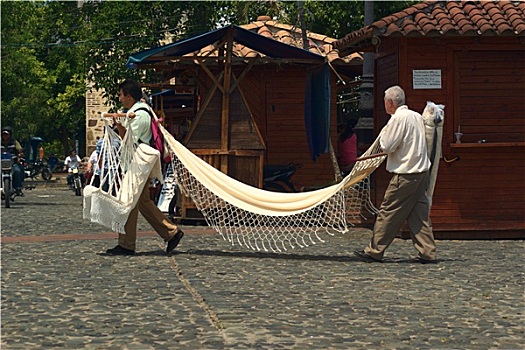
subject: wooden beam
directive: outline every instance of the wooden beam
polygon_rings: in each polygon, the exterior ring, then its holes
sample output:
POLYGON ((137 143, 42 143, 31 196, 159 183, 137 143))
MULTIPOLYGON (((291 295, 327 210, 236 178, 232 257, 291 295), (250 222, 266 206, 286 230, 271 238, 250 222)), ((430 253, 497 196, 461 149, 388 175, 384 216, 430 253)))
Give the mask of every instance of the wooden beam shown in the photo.
MULTIPOLYGON (((317 59, 307 59, 285 58, 275 58, 264 56, 260 56, 256 57, 232 57, 231 63, 233 65, 241 63, 244 64, 251 61, 256 61, 262 64, 303 64, 311 66, 314 65, 321 65, 325 63, 323 60, 317 59)), ((225 59, 221 56, 193 55, 191 56, 167 56, 163 57, 163 61, 143 62, 135 65, 138 67, 143 68, 152 68, 165 66, 170 64, 185 63, 192 63, 195 57, 203 58, 203 62, 211 61, 215 62, 225 59)))
MULTIPOLYGON (((229 149, 229 136, 230 92, 231 79, 232 69, 231 65, 232 61, 233 45, 233 28, 230 29, 227 37, 226 58, 224 63, 223 94, 222 104, 221 125, 221 150, 225 151, 229 149)), ((222 156, 221 163, 221 172, 228 174, 228 156, 222 156)))
MULTIPOLYGON (((184 144, 188 143, 196 127, 199 123, 201 118, 213 96, 217 89, 217 85, 213 85, 209 91, 202 105, 196 115, 191 126, 189 131, 184 140, 184 144)), ((220 76, 219 74, 219 79, 221 79, 223 72, 221 72, 220 76)))
POLYGON ((231 94, 233 91, 237 86, 244 78, 247 73, 253 66, 257 61, 255 60, 251 61, 250 61, 248 65, 241 74, 237 80, 234 75, 234 83, 231 88, 230 91, 231 94))
MULTIPOLYGON (((266 144, 257 124, 253 116, 253 114, 245 96, 240 86, 239 85, 238 89, 244 104, 248 112, 249 116, 250 119, 256 131, 262 146, 266 149, 266 144)), ((238 82, 235 78, 235 74, 231 75, 237 84, 238 82)))
POLYGON ((331 138, 329 138, 329 152, 333 168, 334 168, 335 180, 336 181, 338 182, 342 180, 342 177, 340 168, 337 161, 337 157, 335 152, 331 138))
POLYGON ((214 75, 204 63, 198 58, 196 58, 194 62, 200 66, 212 80, 216 86, 217 87, 220 89, 224 95, 225 89, 220 83, 219 79, 217 79, 214 75))
POLYGON ((179 89, 192 90, 192 92, 195 88, 195 86, 193 85, 169 84, 171 83, 142 83, 141 86, 143 87, 152 88, 156 88, 179 89))

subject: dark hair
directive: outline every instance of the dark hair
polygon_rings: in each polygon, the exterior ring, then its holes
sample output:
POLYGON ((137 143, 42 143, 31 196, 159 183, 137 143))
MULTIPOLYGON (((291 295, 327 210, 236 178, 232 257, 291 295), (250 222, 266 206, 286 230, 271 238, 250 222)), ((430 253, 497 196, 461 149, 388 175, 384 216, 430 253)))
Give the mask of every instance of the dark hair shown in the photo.
POLYGON ((346 127, 344 131, 339 135, 339 140, 342 142, 351 137, 354 133, 354 127, 356 126, 358 121, 355 119, 349 119, 346 125, 346 127))
POLYGON ((142 97, 142 91, 140 85, 135 80, 127 79, 126 80, 122 82, 119 86, 119 90, 123 91, 124 95, 131 95, 131 97, 137 101, 139 101, 142 97))

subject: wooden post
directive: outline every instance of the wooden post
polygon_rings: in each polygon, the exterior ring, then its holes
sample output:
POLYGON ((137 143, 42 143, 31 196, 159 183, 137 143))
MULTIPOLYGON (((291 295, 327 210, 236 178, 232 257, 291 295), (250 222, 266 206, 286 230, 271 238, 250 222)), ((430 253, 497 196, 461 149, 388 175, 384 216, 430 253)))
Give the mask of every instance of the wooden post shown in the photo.
MULTIPOLYGON (((226 44, 226 53, 224 65, 223 91, 221 125, 221 151, 225 152, 229 150, 229 123, 230 101, 231 69, 233 46, 233 27, 231 27, 228 34, 228 38, 226 44)), ((228 174, 228 153, 221 155, 221 172, 228 174)))
POLYGON ((330 156, 334 170, 335 180, 338 182, 342 180, 342 177, 339 165, 338 166, 337 158, 331 139, 329 141, 329 150, 330 156))

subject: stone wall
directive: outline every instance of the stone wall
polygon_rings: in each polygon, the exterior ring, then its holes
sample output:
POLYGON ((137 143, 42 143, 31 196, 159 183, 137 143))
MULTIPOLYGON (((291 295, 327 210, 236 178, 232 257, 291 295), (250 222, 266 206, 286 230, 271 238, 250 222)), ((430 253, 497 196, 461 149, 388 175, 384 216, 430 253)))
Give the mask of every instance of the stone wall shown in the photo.
POLYGON ((100 116, 101 113, 108 110, 108 106, 105 105, 106 99, 102 97, 103 90, 88 89, 86 93, 86 155, 89 156, 96 147, 97 137, 103 137, 104 129, 104 124, 100 116))

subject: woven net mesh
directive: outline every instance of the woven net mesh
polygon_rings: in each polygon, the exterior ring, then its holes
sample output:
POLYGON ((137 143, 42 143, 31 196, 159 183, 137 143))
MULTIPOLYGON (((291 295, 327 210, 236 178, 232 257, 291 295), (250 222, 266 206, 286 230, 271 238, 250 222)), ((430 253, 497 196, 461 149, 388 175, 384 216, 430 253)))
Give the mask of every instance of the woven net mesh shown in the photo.
MULTIPOLYGON (((208 225, 214 229, 226 240, 233 245, 238 245, 255 250, 279 252, 298 247, 305 247, 324 241, 323 236, 327 234, 346 233, 352 220, 359 220, 364 210, 374 214, 378 212, 370 200, 370 174, 382 163, 386 156, 381 153, 377 142, 373 144, 365 154, 357 162, 352 171, 343 181, 344 186, 333 186, 334 192, 325 200, 301 211, 292 213, 280 212, 275 215, 268 215, 254 212, 233 204, 216 194, 197 179, 189 168, 177 155, 177 147, 173 147, 175 141, 169 133, 162 129, 168 143, 168 147, 173 154, 172 163, 175 181, 185 196, 190 197, 204 217, 208 225)), ((264 191, 267 197, 275 196, 276 192, 264 191)), ((280 192, 280 196, 287 195, 280 192)), ((292 201, 293 194, 289 194, 292 201)))

